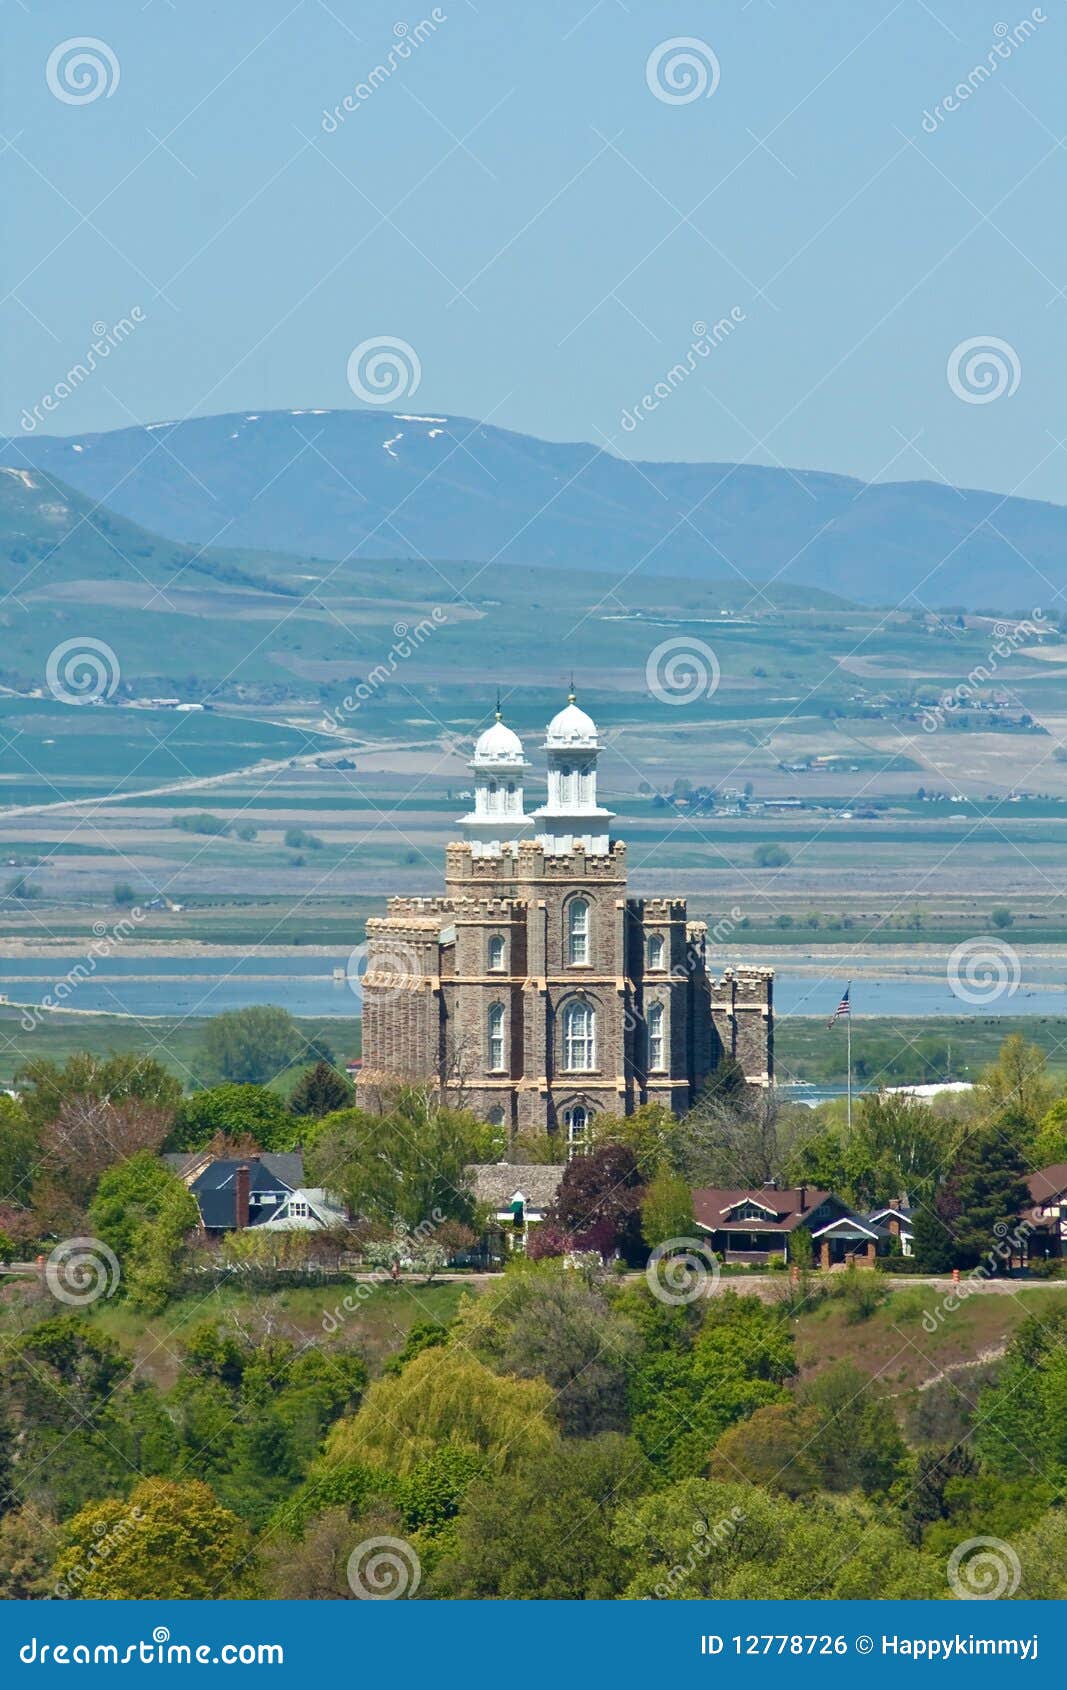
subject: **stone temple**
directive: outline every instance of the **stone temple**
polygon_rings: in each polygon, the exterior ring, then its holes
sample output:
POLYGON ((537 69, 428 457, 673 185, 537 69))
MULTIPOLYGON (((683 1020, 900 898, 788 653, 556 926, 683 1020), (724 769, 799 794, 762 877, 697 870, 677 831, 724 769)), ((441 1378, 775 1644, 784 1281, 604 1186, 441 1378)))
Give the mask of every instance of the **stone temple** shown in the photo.
POLYGON ((385 916, 369 920, 363 991, 363 1053, 359 1084, 361 1101, 369 1107, 399 1081, 428 1082, 513 1134, 551 1134, 566 1155, 580 1147, 596 1113, 627 1114, 645 1102, 661 1102, 681 1115, 694 1104, 709 1077, 727 1055, 736 1059, 751 1084, 765 1086, 773 1079, 773 973, 761 968, 725 968, 717 980, 709 971, 707 927, 689 919, 684 898, 627 896, 626 845, 612 836, 613 814, 598 803, 599 730, 572 695, 546 729, 547 801, 530 814, 524 807, 524 777, 529 769, 520 739, 498 716, 477 741, 472 761, 474 807, 459 821, 463 841, 447 845, 444 896, 390 898, 385 916))

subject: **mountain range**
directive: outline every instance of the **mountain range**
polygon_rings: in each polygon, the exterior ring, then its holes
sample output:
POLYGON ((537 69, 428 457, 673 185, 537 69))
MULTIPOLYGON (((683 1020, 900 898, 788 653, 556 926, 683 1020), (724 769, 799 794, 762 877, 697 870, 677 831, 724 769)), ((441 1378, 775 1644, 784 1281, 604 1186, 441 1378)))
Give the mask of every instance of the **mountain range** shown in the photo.
POLYGON ((588 444, 549 442, 464 418, 364 410, 303 410, 211 416, 64 438, 38 435, 0 439, 0 464, 40 469, 149 531, 189 545, 270 551, 316 559, 415 558, 728 580, 766 587, 754 604, 773 602, 773 583, 817 587, 861 603, 1016 609, 1048 604, 1067 548, 1067 507, 929 482, 865 483, 846 476, 741 464, 633 462, 588 444))

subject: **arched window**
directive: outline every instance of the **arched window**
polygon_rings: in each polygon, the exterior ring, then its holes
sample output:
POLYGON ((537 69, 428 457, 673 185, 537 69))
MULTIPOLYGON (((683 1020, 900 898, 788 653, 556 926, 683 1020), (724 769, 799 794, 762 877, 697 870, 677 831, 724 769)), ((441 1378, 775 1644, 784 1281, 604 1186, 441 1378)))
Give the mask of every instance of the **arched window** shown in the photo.
POLYGON ((660 969, 664 966, 665 944, 662 935, 656 934, 651 934, 648 939, 647 946, 647 965, 649 969, 656 970, 660 969))
POLYGON ((501 935, 493 935, 489 938, 488 947, 488 966, 491 971, 502 971, 505 966, 505 941, 501 935))
POLYGON ((664 1035, 664 1006, 660 1003, 652 1003, 647 1009, 648 1066, 651 1071, 663 1070, 665 1066, 664 1056, 665 1052, 664 1035))
POLYGON ((582 1105, 576 1105, 564 1111, 564 1125, 566 1130, 568 1159, 589 1149, 589 1127, 592 1117, 592 1112, 582 1105))
POLYGON ((565 1070, 573 1072, 587 1072, 593 1070, 596 1064, 595 1011, 590 1004, 580 1001, 574 1001, 567 1005, 563 1018, 563 1050, 565 1070))
POLYGON ((570 965, 586 965, 589 960, 589 903, 581 898, 576 898, 569 904, 567 915, 568 939, 568 961, 570 965))
POLYGON ((501 1106, 497 1106, 490 1109, 488 1116, 488 1121, 490 1125, 497 1126, 503 1126, 505 1118, 504 1110, 501 1106))
POLYGON ((505 1062, 504 1005, 497 1003, 490 1006, 487 1022, 488 1040, 488 1067, 494 1071, 503 1069, 505 1062))

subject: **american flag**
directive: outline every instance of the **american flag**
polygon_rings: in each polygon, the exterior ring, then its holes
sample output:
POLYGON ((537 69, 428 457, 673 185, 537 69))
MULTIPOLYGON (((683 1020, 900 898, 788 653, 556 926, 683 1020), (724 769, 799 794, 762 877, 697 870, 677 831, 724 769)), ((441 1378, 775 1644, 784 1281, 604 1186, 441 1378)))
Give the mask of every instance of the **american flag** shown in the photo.
POLYGON ((850 981, 836 1009, 828 1023, 828 1027, 832 1027, 839 1017, 850 1017, 850 999, 851 983, 850 981))

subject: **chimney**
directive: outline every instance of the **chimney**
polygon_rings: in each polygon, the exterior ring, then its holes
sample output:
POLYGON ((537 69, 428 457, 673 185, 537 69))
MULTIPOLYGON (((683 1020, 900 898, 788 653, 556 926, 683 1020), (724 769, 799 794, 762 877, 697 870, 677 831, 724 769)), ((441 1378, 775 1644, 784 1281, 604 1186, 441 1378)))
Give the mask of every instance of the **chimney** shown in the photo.
POLYGON ((246 1164, 241 1164, 235 1171, 235 1228, 239 1230, 247 1228, 249 1221, 250 1193, 250 1170, 246 1164))
POLYGON ((798 1206, 801 1213, 807 1208, 808 1190, 807 1185, 800 1185, 798 1192, 799 1201, 798 1206))

